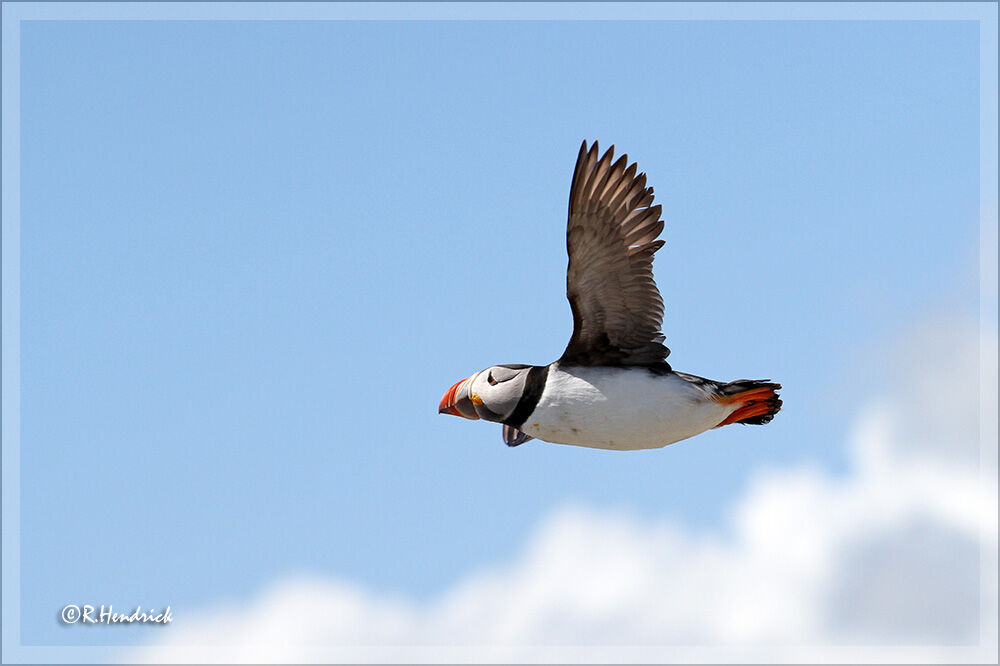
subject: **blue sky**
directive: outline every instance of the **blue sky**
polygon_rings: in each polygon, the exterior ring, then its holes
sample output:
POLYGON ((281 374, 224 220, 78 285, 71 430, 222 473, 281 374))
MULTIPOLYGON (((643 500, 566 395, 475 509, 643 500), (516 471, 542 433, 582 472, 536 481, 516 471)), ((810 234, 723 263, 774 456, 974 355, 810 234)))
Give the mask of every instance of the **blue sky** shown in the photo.
POLYGON ((246 598, 279 575, 302 572, 339 576, 388 594, 427 598, 468 573, 510 558, 543 515, 566 500, 674 519, 696 530, 715 528, 752 469, 807 460, 840 471, 848 417, 885 377, 878 354, 903 326, 940 309, 972 319, 978 314, 979 172, 979 27, 972 22, 26 22, 21 34, 21 635, 26 644, 107 644, 147 640, 159 627, 84 632, 53 621, 69 601, 196 608, 221 600, 246 598), (560 355, 572 328, 564 291, 566 198, 577 148, 584 138, 617 144, 647 172, 668 223, 654 269, 667 309, 664 326, 674 368, 718 379, 770 377, 784 384, 785 409, 767 428, 725 428, 662 450, 621 454, 533 442, 509 451, 496 426, 437 416, 437 401, 450 384, 493 362, 547 363, 560 355))

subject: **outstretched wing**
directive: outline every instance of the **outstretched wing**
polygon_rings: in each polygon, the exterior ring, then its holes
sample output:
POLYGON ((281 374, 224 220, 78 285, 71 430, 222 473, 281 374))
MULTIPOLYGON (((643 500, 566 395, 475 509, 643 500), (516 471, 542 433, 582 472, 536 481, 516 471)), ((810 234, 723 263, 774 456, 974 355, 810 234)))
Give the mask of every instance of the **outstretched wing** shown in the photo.
POLYGON ((663 345, 661 330, 664 306, 652 274, 653 255, 665 242, 657 239, 665 224, 660 220, 661 206, 653 206, 653 189, 647 186, 645 173, 636 174, 637 164, 627 165, 627 154, 612 163, 614 146, 598 159, 598 142, 588 150, 586 140, 581 147, 571 186, 567 235, 568 254, 567 293, 574 319, 574 331, 560 363, 583 365, 665 365, 670 350, 663 345))

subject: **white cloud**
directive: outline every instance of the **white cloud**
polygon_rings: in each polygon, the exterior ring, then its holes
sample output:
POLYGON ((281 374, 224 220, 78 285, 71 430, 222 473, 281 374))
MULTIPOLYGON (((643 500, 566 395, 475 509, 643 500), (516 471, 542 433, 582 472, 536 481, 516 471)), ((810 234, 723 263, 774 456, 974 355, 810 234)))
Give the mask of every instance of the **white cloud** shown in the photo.
POLYGON ((514 562, 470 577, 426 604, 382 597, 341 580, 295 579, 280 581, 249 604, 208 609, 198 617, 177 618, 163 643, 129 654, 129 660, 186 661, 480 661, 484 660, 583 661, 858 661, 995 661, 997 657, 997 492, 995 460, 997 344, 993 334, 979 346, 970 343, 970 329, 947 323, 922 329, 902 346, 894 391, 872 402, 858 418, 849 444, 851 469, 843 476, 809 466, 757 471, 745 494, 734 503, 725 532, 696 534, 669 522, 647 523, 630 516, 582 507, 563 507, 544 519, 514 562), (980 442, 989 455, 980 463, 980 442))

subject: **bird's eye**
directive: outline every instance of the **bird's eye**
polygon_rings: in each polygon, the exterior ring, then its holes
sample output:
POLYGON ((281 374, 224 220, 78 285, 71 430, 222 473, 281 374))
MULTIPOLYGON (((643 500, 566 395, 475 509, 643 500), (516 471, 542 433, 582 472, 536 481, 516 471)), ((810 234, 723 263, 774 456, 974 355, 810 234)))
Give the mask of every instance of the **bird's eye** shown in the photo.
POLYGON ((490 371, 488 375, 487 381, 491 386, 495 386, 498 382, 494 378, 491 371, 490 371))

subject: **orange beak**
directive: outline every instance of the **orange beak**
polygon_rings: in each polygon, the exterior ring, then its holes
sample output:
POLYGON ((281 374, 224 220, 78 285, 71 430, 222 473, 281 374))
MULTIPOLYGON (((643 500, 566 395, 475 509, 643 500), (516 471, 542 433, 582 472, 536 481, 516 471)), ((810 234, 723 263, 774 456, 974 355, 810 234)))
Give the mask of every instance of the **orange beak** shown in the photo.
POLYGON ((439 413, 453 415, 477 421, 480 417, 474 409, 474 405, 469 395, 468 386, 472 377, 461 380, 448 389, 442 398, 439 405, 439 413))

